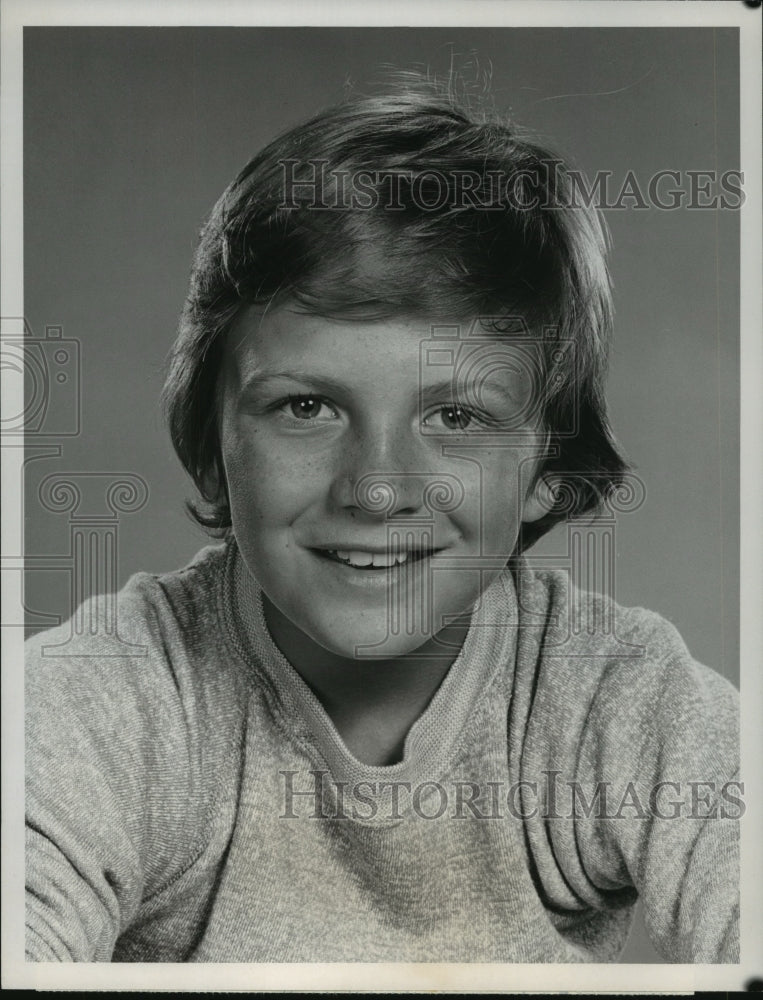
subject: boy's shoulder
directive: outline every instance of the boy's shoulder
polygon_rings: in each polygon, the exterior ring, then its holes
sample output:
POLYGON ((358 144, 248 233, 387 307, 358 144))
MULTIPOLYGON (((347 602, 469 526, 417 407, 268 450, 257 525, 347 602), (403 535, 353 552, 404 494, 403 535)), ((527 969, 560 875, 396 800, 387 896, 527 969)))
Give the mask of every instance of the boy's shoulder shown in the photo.
POLYGON ((650 665, 672 662, 692 657, 678 629, 660 613, 641 606, 628 606, 621 604, 610 594, 584 587, 572 581, 570 573, 561 569, 535 567, 525 558, 517 563, 513 573, 520 629, 534 632, 541 642, 544 658, 551 660, 607 663, 618 662, 639 663, 645 670, 650 665))
MULTIPOLYGON (((137 710, 154 714, 156 705, 195 701, 230 683, 235 672, 220 669, 220 650, 224 640, 220 609, 228 545, 205 546, 184 568, 166 573, 135 573, 116 594, 95 594, 81 603, 68 621, 28 638, 25 644, 25 681, 29 703, 39 708, 47 703, 52 709, 60 697, 85 703, 107 699, 123 705, 130 704, 137 710)), ((223 660, 235 663, 235 656, 223 660)))
POLYGON ((528 560, 521 560, 514 574, 519 612, 519 633, 517 660, 518 681, 533 688, 533 715, 546 719, 563 745, 566 737, 579 741, 585 735, 602 752, 608 746, 619 755, 622 747, 630 744, 636 753, 650 734, 668 742, 681 732, 733 749, 738 723, 738 691, 714 669, 695 660, 675 626, 660 614, 642 607, 624 607, 608 595, 586 590, 573 584, 565 571, 532 567, 528 560))
POLYGON ((687 655, 687 647, 678 629, 660 613, 641 606, 627 606, 618 602, 612 594, 574 582, 570 572, 564 569, 534 567, 526 558, 518 563, 514 576, 521 626, 532 628, 542 624, 544 647, 550 656, 596 660, 624 660, 643 659, 651 662, 687 655))
POLYGON ((122 588, 115 593, 94 593, 76 607, 72 616, 60 625, 30 637, 26 642, 27 651, 33 651, 45 647, 47 656, 53 656, 57 647, 66 656, 144 656, 144 641, 151 638, 157 624, 164 624, 169 618, 179 627, 210 616, 218 611, 218 596, 229 548, 224 544, 205 546, 184 566, 176 570, 160 573, 138 572, 130 576, 122 588))

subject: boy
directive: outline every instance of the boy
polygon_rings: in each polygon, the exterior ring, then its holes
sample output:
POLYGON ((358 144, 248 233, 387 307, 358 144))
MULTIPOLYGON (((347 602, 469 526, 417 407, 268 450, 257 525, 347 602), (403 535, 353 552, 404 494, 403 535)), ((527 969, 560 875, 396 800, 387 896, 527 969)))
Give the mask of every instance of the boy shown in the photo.
POLYGON ((692 660, 675 629, 651 611, 619 608, 608 596, 580 596, 561 572, 534 572, 522 553, 555 523, 593 510, 625 481, 626 468, 608 428, 601 386, 612 314, 603 233, 594 211, 574 206, 564 165, 502 121, 478 119, 434 88, 414 84, 387 97, 350 101, 285 134, 252 160, 222 196, 203 231, 165 391, 174 446, 202 495, 194 515, 225 538, 177 574, 134 576, 119 596, 119 635, 146 655, 108 658, 96 635, 65 656, 50 656, 56 633, 30 640, 27 701, 28 957, 41 961, 609 961, 619 957, 639 894, 654 942, 669 961, 738 961, 736 821, 743 809, 735 777, 737 706, 732 686, 692 660))

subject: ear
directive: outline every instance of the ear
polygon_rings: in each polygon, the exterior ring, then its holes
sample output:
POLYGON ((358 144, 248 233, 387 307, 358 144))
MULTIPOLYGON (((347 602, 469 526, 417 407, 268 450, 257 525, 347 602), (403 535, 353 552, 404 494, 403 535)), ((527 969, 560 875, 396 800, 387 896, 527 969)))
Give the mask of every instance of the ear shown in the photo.
POLYGON ((554 506, 557 498, 552 480, 539 475, 535 479, 526 494, 522 512, 522 522, 533 522, 538 520, 550 513, 554 506))
POLYGON ((204 471, 200 486, 201 493, 209 502, 219 503, 223 496, 228 501, 227 479, 222 457, 218 449, 218 453, 214 458, 212 466, 204 471))

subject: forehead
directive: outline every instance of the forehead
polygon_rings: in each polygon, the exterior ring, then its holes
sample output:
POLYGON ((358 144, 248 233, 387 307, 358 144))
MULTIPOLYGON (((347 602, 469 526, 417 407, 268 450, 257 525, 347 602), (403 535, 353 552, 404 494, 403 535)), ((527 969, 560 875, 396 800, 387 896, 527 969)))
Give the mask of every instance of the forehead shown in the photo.
POLYGON ((226 352, 237 363, 264 362, 271 359, 305 357, 318 362, 327 350, 355 351, 364 345, 368 348, 381 341, 399 349, 427 337, 427 324, 410 318, 376 320, 329 318, 291 308, 288 304, 272 308, 250 306, 241 311, 227 337, 226 352))
POLYGON ((242 375, 260 370, 297 368, 302 371, 322 370, 328 367, 371 377, 382 369, 395 368, 399 378, 418 373, 463 380, 494 370, 516 371, 535 374, 540 358, 538 340, 528 334, 492 333, 479 318, 462 320, 436 319, 408 316, 372 320, 328 318, 291 309, 287 305, 272 309, 250 306, 242 311, 228 334, 225 353, 229 374, 242 375))

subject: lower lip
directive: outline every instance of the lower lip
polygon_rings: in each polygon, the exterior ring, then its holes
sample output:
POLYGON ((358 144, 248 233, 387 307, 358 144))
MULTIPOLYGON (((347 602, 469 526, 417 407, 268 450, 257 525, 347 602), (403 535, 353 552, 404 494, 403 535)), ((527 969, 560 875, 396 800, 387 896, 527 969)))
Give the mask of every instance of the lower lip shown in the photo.
POLYGON ((313 556, 319 561, 322 566, 334 571, 336 577, 346 583, 352 584, 366 588, 377 588, 388 589, 391 583, 395 582, 402 583, 411 576, 412 572, 419 572, 430 560, 431 556, 395 564, 388 567, 375 567, 371 566, 359 567, 333 559, 319 550, 310 550, 313 556))

